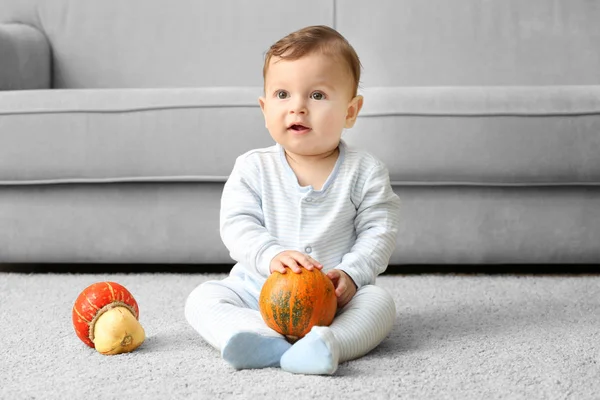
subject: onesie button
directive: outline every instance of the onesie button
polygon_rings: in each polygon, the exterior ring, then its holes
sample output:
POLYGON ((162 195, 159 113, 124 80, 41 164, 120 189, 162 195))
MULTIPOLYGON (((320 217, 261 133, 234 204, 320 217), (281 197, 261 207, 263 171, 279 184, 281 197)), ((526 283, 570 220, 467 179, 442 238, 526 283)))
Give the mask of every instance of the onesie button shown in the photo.
POLYGON ((307 202, 312 202, 313 199, 310 197, 308 197, 304 200, 307 202))
POLYGON ((305 249, 306 254, 307 253, 311 253, 312 252, 312 248, 309 246, 308 245, 305 249))

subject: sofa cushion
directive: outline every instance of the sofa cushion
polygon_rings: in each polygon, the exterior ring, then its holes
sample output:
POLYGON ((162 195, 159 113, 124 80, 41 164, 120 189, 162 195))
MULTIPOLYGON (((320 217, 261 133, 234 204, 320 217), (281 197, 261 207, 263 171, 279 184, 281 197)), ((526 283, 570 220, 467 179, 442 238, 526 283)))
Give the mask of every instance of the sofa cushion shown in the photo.
MULTIPOLYGON (((250 149, 272 145, 257 100, 263 91, 261 87, 238 88, 218 87, 187 89, 131 89, 24 91, 4 92, 0 99, 0 184, 148 181, 225 181, 237 156, 250 149)), ((400 184, 552 185, 559 184, 599 184, 600 175, 600 87, 575 87, 364 88, 365 104, 356 126, 343 135, 347 143, 370 150, 387 164, 393 182, 400 184)))
POLYGON ((53 182, 178 180, 225 181, 237 156, 254 147, 272 145, 273 141, 265 128, 258 101, 262 88, 220 88, 189 89, 60 90, 4 92, 0 98, 0 128, 3 144, 0 148, 0 182, 6 184, 53 182))
POLYGON ((412 87, 368 88, 362 91, 365 98, 363 109, 355 127, 343 134, 348 144, 364 148, 381 157, 388 167, 393 181, 403 184, 430 184, 541 185, 600 184, 600 86, 558 86, 554 87, 412 87))

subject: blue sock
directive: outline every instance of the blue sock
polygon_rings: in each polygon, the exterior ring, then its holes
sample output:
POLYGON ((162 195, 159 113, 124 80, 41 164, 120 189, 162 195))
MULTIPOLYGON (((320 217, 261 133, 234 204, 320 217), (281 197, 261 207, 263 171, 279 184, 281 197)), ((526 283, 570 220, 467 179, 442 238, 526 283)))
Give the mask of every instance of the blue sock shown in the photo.
POLYGON ((231 337, 222 349, 222 358, 236 369, 248 369, 257 368, 278 367, 281 357, 291 346, 284 338, 270 337, 265 336, 252 332, 239 332, 231 337))
POLYGON ((280 364, 283 370, 294 373, 303 374, 331 375, 337 370, 339 359, 339 354, 338 343, 335 337, 329 328, 314 326, 306 336, 297 342, 281 357, 280 364))

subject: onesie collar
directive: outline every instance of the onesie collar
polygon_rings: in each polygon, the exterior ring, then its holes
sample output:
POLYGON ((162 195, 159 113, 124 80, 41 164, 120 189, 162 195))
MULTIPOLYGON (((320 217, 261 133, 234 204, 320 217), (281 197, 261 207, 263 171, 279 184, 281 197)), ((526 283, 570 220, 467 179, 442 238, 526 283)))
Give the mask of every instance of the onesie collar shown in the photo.
POLYGON ((321 189, 322 190, 314 190, 313 185, 305 186, 300 186, 300 185, 294 172, 290 166, 286 157, 284 148, 278 143, 276 145, 280 155, 280 159, 288 176, 295 184, 298 190, 302 193, 308 193, 321 194, 326 192, 336 178, 343 163, 345 158, 347 145, 342 139, 338 146, 339 152, 338 157, 332 171, 321 189))

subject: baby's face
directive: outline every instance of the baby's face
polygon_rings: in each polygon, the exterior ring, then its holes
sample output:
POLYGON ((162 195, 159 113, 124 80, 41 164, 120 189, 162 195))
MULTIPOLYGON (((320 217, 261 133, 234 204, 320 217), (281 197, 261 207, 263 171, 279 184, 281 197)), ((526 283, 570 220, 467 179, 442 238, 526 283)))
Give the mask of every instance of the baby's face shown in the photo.
POLYGON ((315 156, 329 152, 338 146, 343 128, 352 126, 360 107, 356 108, 358 101, 362 106, 362 97, 353 98, 354 89, 350 73, 342 62, 318 53, 313 53, 296 60, 283 60, 275 57, 271 59, 265 81, 265 96, 259 99, 260 104, 265 118, 266 126, 274 140, 285 148, 288 152, 305 156, 315 156))

